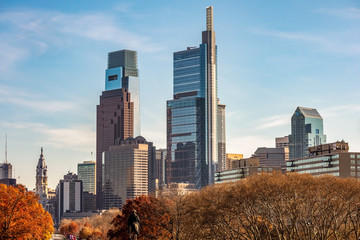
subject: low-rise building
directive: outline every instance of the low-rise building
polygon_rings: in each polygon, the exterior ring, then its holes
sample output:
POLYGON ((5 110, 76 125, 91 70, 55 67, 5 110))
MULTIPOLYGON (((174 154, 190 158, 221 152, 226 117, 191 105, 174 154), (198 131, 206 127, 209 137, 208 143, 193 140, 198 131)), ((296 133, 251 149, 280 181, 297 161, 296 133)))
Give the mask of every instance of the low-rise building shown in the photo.
POLYGON ((215 183, 220 183, 236 181, 240 180, 255 174, 264 173, 269 173, 275 171, 277 171, 282 172, 282 168, 278 166, 277 167, 257 166, 248 166, 244 167, 241 167, 233 169, 215 172, 215 183))
POLYGON ((286 170, 288 172, 307 173, 315 176, 327 174, 344 178, 349 177, 354 177, 360 179, 360 152, 348 152, 349 150, 348 144, 343 141, 341 142, 337 142, 311 147, 309 149, 309 157, 294 159, 287 162, 286 170))

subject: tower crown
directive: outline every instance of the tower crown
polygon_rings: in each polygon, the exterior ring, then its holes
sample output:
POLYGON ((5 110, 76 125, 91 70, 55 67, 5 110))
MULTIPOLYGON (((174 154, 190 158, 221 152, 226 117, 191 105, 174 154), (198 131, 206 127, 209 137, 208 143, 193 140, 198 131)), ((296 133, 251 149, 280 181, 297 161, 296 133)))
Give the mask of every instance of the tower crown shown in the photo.
POLYGON ((208 31, 212 31, 213 29, 213 8, 214 7, 210 6, 206 8, 206 30, 208 31))
POLYGON ((43 153, 43 149, 41 146, 41 152, 40 157, 38 161, 37 168, 37 170, 44 169, 48 168, 47 167, 45 163, 45 159, 43 153))

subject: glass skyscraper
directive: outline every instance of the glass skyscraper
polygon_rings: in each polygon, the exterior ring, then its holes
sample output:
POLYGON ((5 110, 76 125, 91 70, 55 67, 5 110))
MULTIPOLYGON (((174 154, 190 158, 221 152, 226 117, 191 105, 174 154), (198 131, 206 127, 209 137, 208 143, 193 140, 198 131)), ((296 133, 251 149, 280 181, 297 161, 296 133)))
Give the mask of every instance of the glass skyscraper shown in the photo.
POLYGON ((83 182, 83 191, 90 192, 88 193, 96 194, 96 163, 93 161, 85 161, 82 163, 78 163, 77 170, 79 180, 82 180, 83 182))
POLYGON ((322 118, 316 109, 302 107, 298 107, 293 115, 291 119, 291 135, 289 135, 289 149, 290 159, 303 158, 308 156, 308 148, 314 146, 320 145, 326 143, 326 136, 323 131, 323 120, 322 118))
POLYGON ((112 90, 123 88, 127 89, 130 93, 132 102, 134 102, 134 136, 141 136, 140 125, 140 86, 138 74, 137 63, 137 52, 130 50, 120 50, 118 51, 110 52, 108 55, 108 69, 107 67, 106 72, 105 91, 112 90))
POLYGON ((208 7, 206 13, 207 21, 207 30, 202 33, 202 44, 198 47, 189 47, 185 50, 173 53, 173 75, 174 79, 173 93, 173 100, 168 100, 167 105, 167 175, 166 179, 167 183, 175 182, 176 183, 187 182, 195 185, 197 189, 212 183, 214 178, 215 165, 218 160, 217 123, 217 118, 218 114, 217 109, 218 104, 217 99, 217 61, 215 39, 215 33, 213 29, 213 7, 208 7))

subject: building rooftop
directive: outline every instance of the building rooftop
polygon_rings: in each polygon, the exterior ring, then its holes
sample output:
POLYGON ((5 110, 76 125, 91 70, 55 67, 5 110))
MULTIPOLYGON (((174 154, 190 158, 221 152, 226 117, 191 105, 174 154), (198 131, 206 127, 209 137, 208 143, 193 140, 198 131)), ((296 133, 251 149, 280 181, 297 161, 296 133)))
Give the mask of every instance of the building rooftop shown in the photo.
POLYGON ((316 109, 309 108, 303 107, 298 107, 298 108, 305 117, 313 118, 317 118, 322 119, 321 115, 320 115, 316 109))

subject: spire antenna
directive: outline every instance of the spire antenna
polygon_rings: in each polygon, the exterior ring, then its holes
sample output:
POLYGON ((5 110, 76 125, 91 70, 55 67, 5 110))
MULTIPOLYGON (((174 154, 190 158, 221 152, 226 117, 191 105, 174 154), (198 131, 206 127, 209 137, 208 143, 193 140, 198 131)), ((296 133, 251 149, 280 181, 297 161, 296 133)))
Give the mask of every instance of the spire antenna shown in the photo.
POLYGON ((7 164, 8 163, 7 158, 7 132, 5 135, 5 164, 7 164))
POLYGON ((210 6, 206 8, 206 30, 208 31, 212 31, 213 29, 213 8, 214 7, 210 6))

